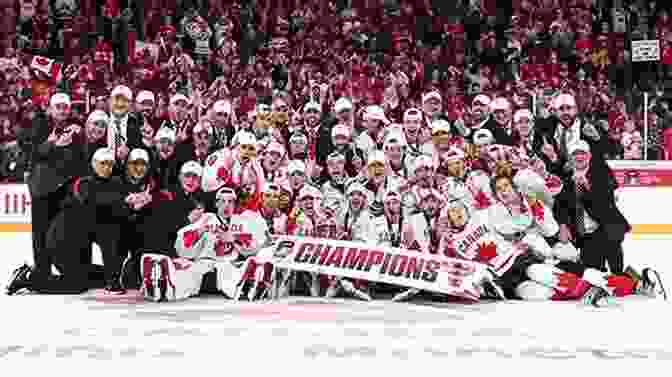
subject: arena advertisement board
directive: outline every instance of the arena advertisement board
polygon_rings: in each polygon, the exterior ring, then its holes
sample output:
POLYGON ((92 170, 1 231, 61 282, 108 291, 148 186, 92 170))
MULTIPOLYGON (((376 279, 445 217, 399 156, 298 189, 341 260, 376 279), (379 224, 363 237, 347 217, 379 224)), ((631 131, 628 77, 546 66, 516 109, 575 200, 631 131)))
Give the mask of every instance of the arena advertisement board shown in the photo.
POLYGON ((10 232, 29 231, 31 221, 30 210, 31 200, 27 185, 23 184, 8 184, 4 185, 0 185, 0 231, 10 232))
POLYGON ((656 161, 622 160, 609 161, 609 164, 613 170, 620 187, 672 187, 672 161, 656 161))

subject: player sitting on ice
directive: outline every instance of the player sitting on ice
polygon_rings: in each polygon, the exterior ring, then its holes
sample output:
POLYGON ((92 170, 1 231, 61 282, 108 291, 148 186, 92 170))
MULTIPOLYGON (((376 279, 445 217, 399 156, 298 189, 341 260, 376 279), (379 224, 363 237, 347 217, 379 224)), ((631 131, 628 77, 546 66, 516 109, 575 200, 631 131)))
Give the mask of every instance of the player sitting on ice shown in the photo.
POLYGON ((244 296, 251 300, 263 298, 271 286, 272 268, 270 264, 270 256, 256 254, 267 242, 266 222, 257 214, 247 210, 241 214, 234 214, 237 196, 234 190, 224 187, 217 192, 217 214, 205 213, 200 204, 189 214, 191 224, 179 230, 175 247, 180 257, 174 258, 156 254, 144 254, 142 260, 143 292, 146 298, 155 301, 171 301, 183 299, 196 295, 200 291, 203 275, 213 270, 216 274, 217 289, 231 298, 238 300, 244 296))
MULTIPOLYGON (((541 201, 519 194, 508 176, 498 176, 492 180, 497 202, 485 211, 472 212, 459 200, 449 202, 443 213, 449 231, 441 230, 442 237, 440 252, 448 256, 453 256, 487 264, 501 289, 485 289, 484 294, 501 298, 502 292, 507 298, 564 300, 582 298, 587 303, 597 306, 603 304, 611 292, 620 296, 632 293, 634 289, 634 280, 621 276, 609 276, 599 271, 587 268, 577 261, 579 253, 574 249, 568 249, 564 243, 551 248, 544 238, 557 234, 559 227, 549 209, 541 201)), ((649 286, 653 283, 647 280, 642 286, 649 286)), ((485 288, 497 288, 496 284, 485 288)))

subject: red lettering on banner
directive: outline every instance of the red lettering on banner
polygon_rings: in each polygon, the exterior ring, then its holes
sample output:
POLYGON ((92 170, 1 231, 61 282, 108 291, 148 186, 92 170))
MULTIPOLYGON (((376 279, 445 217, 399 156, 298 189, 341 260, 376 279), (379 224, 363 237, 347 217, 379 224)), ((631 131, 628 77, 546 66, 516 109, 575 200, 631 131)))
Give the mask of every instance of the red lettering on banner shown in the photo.
POLYGON ((347 251, 343 265, 344 268, 360 270, 362 270, 368 257, 368 250, 362 250, 355 248, 351 248, 347 251))
POLYGON ((315 245, 308 243, 303 243, 299 248, 294 258, 294 261, 298 263, 304 263, 310 258, 311 252, 315 245))
POLYGON ((336 247, 329 257, 325 265, 325 266, 329 266, 340 267, 343 261, 344 253, 344 248, 339 246, 340 247, 336 247))
POLYGON ((385 254, 381 251, 377 250, 372 250, 369 254, 366 265, 364 269, 368 273, 374 265, 380 265, 382 262, 384 255, 385 254))
POLYGON ((425 260, 421 258, 419 259, 415 257, 411 257, 408 261, 406 272, 406 278, 417 280, 420 278, 420 275, 424 265, 425 260))

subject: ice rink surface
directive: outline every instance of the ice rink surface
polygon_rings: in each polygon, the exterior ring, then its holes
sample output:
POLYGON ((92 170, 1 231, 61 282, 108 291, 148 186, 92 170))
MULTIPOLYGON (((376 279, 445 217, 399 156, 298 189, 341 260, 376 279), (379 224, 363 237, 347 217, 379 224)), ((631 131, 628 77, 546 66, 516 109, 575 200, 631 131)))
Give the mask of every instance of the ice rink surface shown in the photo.
MULTIPOLYGON (((576 302, 490 302, 475 304, 362 302, 354 300, 322 300, 298 298, 272 303, 235 303, 216 296, 194 298, 185 302, 154 304, 132 299, 109 298, 93 292, 80 296, 3 295, 7 277, 22 261, 30 261, 30 234, 0 234, 0 248, 3 252, 0 274, 3 293, 0 297, 0 375, 7 376, 8 371, 43 368, 51 374, 90 375, 87 365, 111 365, 97 370, 96 375, 105 375, 133 366, 142 370, 183 375, 180 371, 197 372, 194 366, 206 367, 206 374, 262 375, 271 372, 275 375, 349 375, 353 377, 378 373, 398 375, 424 371, 443 375, 450 374, 451 368, 469 368, 470 374, 529 375, 565 375, 573 369, 572 375, 586 376, 594 373, 622 375, 632 368, 633 373, 671 374, 672 359, 671 310, 668 302, 642 297, 628 297, 607 308, 586 307, 576 302), (505 367, 525 366, 516 371, 501 373, 505 367)), ((650 238, 626 239, 626 263, 640 269, 645 266, 656 267, 672 290, 672 238, 650 238)))

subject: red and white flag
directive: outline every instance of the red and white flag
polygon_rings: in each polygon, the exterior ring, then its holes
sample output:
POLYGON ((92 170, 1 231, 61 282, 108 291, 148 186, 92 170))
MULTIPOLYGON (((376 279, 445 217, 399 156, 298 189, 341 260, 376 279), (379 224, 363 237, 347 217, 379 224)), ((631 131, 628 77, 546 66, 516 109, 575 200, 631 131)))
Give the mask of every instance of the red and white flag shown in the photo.
POLYGON ((32 60, 30 65, 31 69, 35 70, 44 74, 48 77, 55 82, 57 82, 61 79, 62 73, 61 69, 63 64, 58 63, 54 60, 41 56, 33 56, 32 60))

